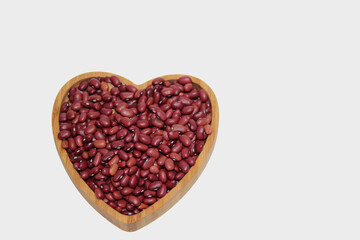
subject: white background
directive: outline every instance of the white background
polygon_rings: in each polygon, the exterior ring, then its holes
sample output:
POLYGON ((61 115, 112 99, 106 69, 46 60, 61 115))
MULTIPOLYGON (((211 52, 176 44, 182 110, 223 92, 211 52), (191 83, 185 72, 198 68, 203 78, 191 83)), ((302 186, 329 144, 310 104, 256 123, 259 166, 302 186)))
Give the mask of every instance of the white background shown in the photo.
POLYGON ((1 239, 211 239, 360 239, 359 151, 360 121, 359 106, 360 18, 358 1, 194 1, 34 1, 1 1, 0 6, 0 80, 0 150, 1 170, 0 205, 1 239), (58 90, 71 78, 87 71, 107 71, 117 73, 139 84, 156 76, 173 73, 187 73, 201 78, 211 86, 219 99, 220 119, 218 140, 208 165, 195 185, 182 200, 160 218, 137 232, 127 233, 115 227, 94 210, 80 195, 66 174, 54 146, 51 128, 52 105, 58 90))

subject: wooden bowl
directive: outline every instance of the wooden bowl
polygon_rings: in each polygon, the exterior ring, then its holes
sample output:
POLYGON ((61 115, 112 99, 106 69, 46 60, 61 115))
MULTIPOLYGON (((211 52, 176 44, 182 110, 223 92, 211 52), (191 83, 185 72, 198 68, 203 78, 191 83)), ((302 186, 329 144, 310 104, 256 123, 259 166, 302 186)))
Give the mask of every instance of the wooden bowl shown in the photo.
MULTIPOLYGON (((162 198, 148 208, 137 214, 131 216, 123 215, 112 208, 102 200, 98 199, 93 191, 85 182, 74 168, 65 149, 61 148, 61 140, 58 139, 60 106, 64 101, 68 101, 67 93, 72 86, 78 86, 81 81, 95 77, 107 77, 115 75, 119 77, 122 82, 128 85, 130 84, 135 86, 139 89, 144 89, 153 82, 150 80, 140 85, 135 84, 129 80, 116 74, 104 72, 89 72, 77 76, 68 81, 60 90, 55 100, 52 115, 52 122, 53 134, 56 147, 62 162, 73 183, 85 199, 103 216, 116 226, 126 231, 135 231, 152 222, 168 210, 183 197, 196 181, 204 169, 209 159, 214 147, 216 141, 217 135, 219 117, 218 104, 214 93, 206 83, 195 77, 191 77, 195 86, 204 89, 208 94, 211 103, 212 111, 212 120, 211 125, 213 129, 213 133, 208 136, 202 152, 197 158, 196 163, 177 185, 162 198)), ((161 76, 165 81, 171 81, 179 78, 183 74, 174 74, 161 76)))

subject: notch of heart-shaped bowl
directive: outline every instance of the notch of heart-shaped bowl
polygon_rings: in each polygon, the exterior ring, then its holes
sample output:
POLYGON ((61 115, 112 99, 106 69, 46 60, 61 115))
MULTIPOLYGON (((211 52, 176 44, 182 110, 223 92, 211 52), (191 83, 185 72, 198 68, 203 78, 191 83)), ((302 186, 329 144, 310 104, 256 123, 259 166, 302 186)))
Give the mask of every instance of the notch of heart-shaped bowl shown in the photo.
MULTIPOLYGON (((59 117, 61 104, 68 100, 67 93, 72 86, 78 86, 81 81, 97 77, 104 77, 117 76, 124 83, 128 85, 132 85, 140 89, 144 89, 151 84, 153 79, 139 85, 135 84, 129 80, 116 74, 104 72, 89 72, 77 76, 68 81, 60 90, 55 100, 52 115, 52 121, 53 135, 58 153, 64 166, 74 185, 91 206, 112 223, 121 229, 127 231, 135 231, 150 223, 162 215, 181 199, 196 181, 204 169, 209 159, 214 147, 216 141, 217 135, 219 116, 218 104, 214 93, 206 83, 195 77, 191 76, 194 86, 203 89, 207 92, 211 105, 212 120, 211 125, 213 130, 212 134, 208 136, 202 151, 196 160, 195 165, 191 167, 189 172, 180 180, 176 186, 172 189, 162 198, 146 209, 137 214, 129 216, 121 214, 104 202, 96 197, 94 192, 85 182, 74 168, 66 151, 61 145, 61 140, 58 139, 59 127, 59 117)), ((185 74, 172 74, 170 75, 160 76, 166 81, 176 80, 185 74)))

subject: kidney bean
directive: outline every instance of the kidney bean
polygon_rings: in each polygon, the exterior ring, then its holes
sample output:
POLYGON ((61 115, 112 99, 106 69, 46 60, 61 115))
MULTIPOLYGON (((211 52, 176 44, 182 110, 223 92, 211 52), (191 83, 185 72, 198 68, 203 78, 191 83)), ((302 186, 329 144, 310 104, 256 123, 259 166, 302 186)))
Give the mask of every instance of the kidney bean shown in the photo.
MULTIPOLYGON (((122 170, 118 170, 113 177, 113 181, 117 182, 121 180, 122 179, 124 175, 124 171, 122 170)), ((126 182, 126 184, 125 187, 127 184, 126 182)), ((127 181, 129 181, 128 179, 127 181)))
POLYGON ((179 137, 180 133, 176 131, 172 131, 168 132, 168 135, 169 139, 173 139, 172 140, 180 138, 179 137))
POLYGON ((175 124, 171 127, 172 131, 176 131, 181 133, 185 133, 186 131, 186 127, 183 125, 177 124, 175 124))
POLYGON ((140 177, 145 178, 149 175, 150 171, 148 170, 141 170, 140 173, 140 177))
POLYGON ((148 135, 142 134, 140 134, 139 137, 139 141, 144 144, 147 145, 149 145, 151 143, 151 139, 148 135))
POLYGON ((130 176, 128 175, 124 175, 120 181, 120 185, 123 187, 127 186, 129 182, 130 178, 130 176))
POLYGON ((181 143, 180 142, 176 142, 174 146, 171 148, 171 152, 174 153, 179 153, 183 147, 181 143))
POLYGON ((204 126, 205 133, 208 135, 210 135, 212 132, 213 131, 211 125, 208 124, 204 126))
POLYGON ((115 190, 117 191, 112 192, 112 194, 115 200, 119 200, 122 199, 122 195, 121 195, 120 191, 119 191, 115 190))
POLYGON ((127 162, 127 166, 130 167, 135 166, 137 161, 136 160, 134 157, 133 157, 129 158, 129 160, 127 162))
POLYGON ((158 128, 162 128, 164 126, 164 122, 159 119, 155 118, 154 118, 150 120, 151 125, 158 128))
POLYGON ((162 182, 160 181, 155 181, 151 183, 150 184, 148 188, 149 190, 156 191, 162 186, 162 182))
POLYGON ((143 165, 142 164, 142 169, 146 169, 144 170, 148 169, 154 164, 155 160, 153 157, 149 157, 151 158, 146 159, 143 165))
POLYGON ((168 158, 165 160, 165 168, 169 171, 173 170, 175 165, 172 159, 168 158))
POLYGON ((100 117, 101 113, 100 115, 100 112, 95 111, 91 111, 87 113, 87 117, 89 117, 91 119, 95 119, 99 117, 100 117))
POLYGON ((157 197, 160 198, 164 197, 166 195, 167 191, 166 185, 164 183, 159 189, 158 191, 157 189, 157 197))
POLYGON ((114 151, 110 151, 108 152, 104 154, 103 153, 102 160, 102 161, 106 161, 107 162, 111 160, 109 159, 112 159, 115 154, 114 151))
POLYGON ((148 208, 148 205, 144 203, 141 203, 138 208, 140 210, 142 210, 148 208))
POLYGON ((166 183, 167 179, 167 177, 166 170, 162 169, 160 169, 159 172, 159 179, 162 183, 166 183))
POLYGON ((175 93, 174 89, 172 88, 166 88, 168 87, 164 88, 161 90, 161 94, 166 97, 169 97, 175 93))
POLYGON ((194 110, 194 107, 190 105, 191 106, 187 106, 183 108, 182 107, 181 113, 185 115, 187 114, 191 114, 194 110))
POLYGON ((170 158, 175 161, 180 161, 182 159, 180 155, 176 153, 171 153, 169 154, 169 158, 170 158))
POLYGON ((186 161, 182 160, 183 161, 180 161, 178 165, 181 171, 185 173, 187 173, 189 171, 190 167, 186 161))
POLYGON ((120 113, 122 116, 131 118, 132 117, 134 116, 134 112, 132 110, 124 108, 124 109, 121 110, 120 113))
POLYGON ((128 182, 129 187, 134 188, 137 186, 139 178, 138 180, 138 176, 134 175, 132 175, 129 180, 129 184, 128 182))
POLYGON ((200 126, 197 128, 196 135, 197 139, 201 140, 204 139, 205 135, 204 136, 205 132, 204 126, 200 126))
POLYGON ((86 81, 82 81, 79 86, 79 88, 78 86, 79 90, 84 91, 88 86, 88 82, 86 81))
MULTIPOLYGON (((163 137, 158 135, 159 136, 156 136, 151 140, 151 145, 155 147, 159 146, 159 145, 163 139, 163 137)), ((148 143, 146 144, 150 144, 150 142, 148 143)))
POLYGON ((100 120, 99 120, 101 125, 104 127, 109 127, 111 126, 111 122, 108 116, 104 115, 101 115, 100 120))
MULTIPOLYGON (((136 187, 133 192, 132 194, 136 196, 137 196, 141 197, 139 195, 143 193, 145 189, 145 187, 136 187)), ((140 200, 142 201, 141 198, 140 200)))
POLYGON ((147 150, 148 148, 148 146, 144 144, 140 143, 136 143, 135 145, 135 149, 140 150, 138 151, 143 151, 143 152, 147 150))
POLYGON ((119 130, 119 126, 115 126, 111 128, 110 127, 108 134, 108 135, 112 135, 116 134, 119 130))
POLYGON ((183 76, 179 78, 178 81, 179 83, 183 85, 187 84, 192 83, 192 79, 188 76, 183 76))
POLYGON ((184 85, 184 90, 185 92, 189 92, 193 89, 193 85, 190 83, 188 83, 184 85))
POLYGON ((175 177, 175 180, 180 181, 184 176, 185 175, 184 172, 178 172, 175 177))
POLYGON ((196 157, 195 159, 196 156, 192 156, 185 159, 185 161, 191 166, 195 165, 196 161, 196 157))
POLYGON ((167 189, 171 189, 175 187, 177 183, 176 180, 168 180, 166 183, 166 185, 167 189))
POLYGON ((191 139, 186 135, 181 135, 179 138, 179 139, 184 146, 190 146, 191 142, 191 139))
POLYGON ((166 154, 170 153, 171 149, 166 145, 164 144, 160 144, 162 145, 158 145, 160 146, 158 147, 161 152, 162 153, 166 155, 166 154))
POLYGON ((198 141, 195 145, 195 149, 196 153, 198 153, 199 154, 202 150, 204 145, 204 141, 198 141))
POLYGON ((124 161, 127 161, 129 157, 128 156, 128 155, 125 151, 121 150, 119 150, 118 153, 119 158, 124 161))
POLYGON ((141 202, 138 197, 131 195, 128 197, 129 204, 130 203, 137 207, 140 206, 141 202))
POLYGON ((143 203, 147 205, 151 205, 155 203, 157 200, 155 197, 151 197, 149 198, 145 198, 143 202, 143 203))
POLYGON ((116 173, 118 169, 118 165, 116 163, 112 165, 109 172, 111 176, 112 174, 112 176, 115 175, 115 173, 116 173))
POLYGON ((146 153, 148 156, 156 159, 159 158, 159 153, 157 149, 158 148, 148 148, 146 152, 146 153))
POLYGON ((125 143, 124 145, 124 141, 120 140, 116 140, 118 141, 114 141, 111 143, 111 147, 115 149, 122 149, 120 148, 124 147, 125 143))
POLYGON ((131 194, 134 190, 134 189, 129 187, 125 187, 121 190, 121 194, 126 196, 127 195, 131 194))
POLYGON ((86 169, 84 170, 80 173, 80 177, 85 180, 89 178, 91 174, 91 170, 90 169, 86 169))
POLYGON ((130 176, 136 173, 138 169, 138 167, 137 166, 133 166, 131 167, 130 167, 128 171, 128 175, 130 176))
POLYGON ((123 101, 124 100, 132 99, 134 95, 134 93, 132 92, 122 92, 120 93, 120 97, 123 101))
POLYGON ((150 173, 147 178, 148 178, 148 180, 152 182, 157 181, 158 181, 158 177, 154 174, 150 173))
POLYGON ((145 119, 141 119, 136 122, 136 126, 140 128, 147 128, 149 125, 149 121, 145 119))
POLYGON ((159 171, 158 167, 156 166, 151 166, 150 168, 150 172, 153 174, 157 174, 159 171))
POLYGON ((95 194, 98 199, 104 199, 105 196, 103 192, 100 188, 96 188, 95 190, 95 194))
POLYGON ((71 137, 71 132, 67 130, 62 130, 64 131, 60 131, 58 135, 58 138, 61 139, 69 139, 67 138, 71 137))
POLYGON ((106 144, 106 141, 104 140, 96 140, 93 142, 95 147, 98 148, 105 148, 106 144))
POLYGON ((69 148, 69 142, 66 140, 62 140, 62 145, 61 143, 62 148, 66 149, 69 148))
POLYGON ((199 92, 199 96, 202 102, 206 102, 208 100, 208 96, 205 90, 204 89, 200 89, 199 92))

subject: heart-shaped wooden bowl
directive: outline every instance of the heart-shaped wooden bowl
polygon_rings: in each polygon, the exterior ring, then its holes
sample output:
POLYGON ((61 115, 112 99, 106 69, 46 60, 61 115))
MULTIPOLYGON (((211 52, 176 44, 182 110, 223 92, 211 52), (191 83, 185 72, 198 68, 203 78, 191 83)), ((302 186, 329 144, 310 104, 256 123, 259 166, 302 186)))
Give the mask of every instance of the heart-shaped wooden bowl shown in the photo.
MULTIPOLYGON (((61 140, 58 139, 60 106, 64 101, 68 101, 67 93, 72 86, 78 86, 81 81, 95 77, 109 77, 115 75, 119 77, 122 82, 128 85, 130 84, 135 86, 139 89, 144 89, 153 82, 150 80, 140 85, 136 85, 129 80, 116 74, 104 72, 89 72, 77 76, 68 81, 60 90, 55 100, 52 115, 52 122, 53 134, 57 150, 64 166, 73 183, 85 199, 102 215, 112 223, 118 227, 126 231, 135 231, 143 227, 156 219, 168 210, 183 197, 196 181, 204 169, 209 159, 214 147, 217 135, 219 117, 218 104, 214 93, 208 85, 200 79, 191 76, 195 87, 204 89, 208 94, 211 103, 212 113, 212 120, 211 125, 213 129, 213 133, 208 137, 201 153, 197 158, 196 163, 177 185, 162 198, 146 209, 137 214, 129 216, 119 213, 103 201, 98 199, 93 191, 85 182, 74 168, 66 151, 61 146, 61 140)), ((160 76, 166 81, 172 81, 184 75, 182 74, 174 74, 170 75, 160 76)))

